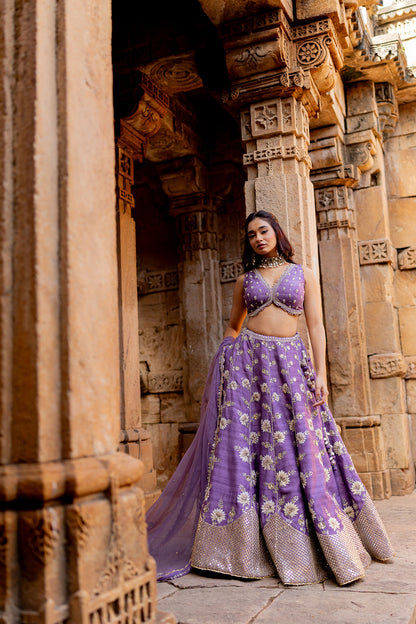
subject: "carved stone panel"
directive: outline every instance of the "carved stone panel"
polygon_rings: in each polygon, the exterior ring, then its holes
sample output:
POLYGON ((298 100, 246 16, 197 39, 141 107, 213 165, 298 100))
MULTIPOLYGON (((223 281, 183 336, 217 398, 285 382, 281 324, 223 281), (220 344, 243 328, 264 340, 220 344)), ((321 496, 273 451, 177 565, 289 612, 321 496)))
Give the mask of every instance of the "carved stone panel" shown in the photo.
POLYGON ((398 265, 400 270, 416 269, 416 246, 411 246, 413 247, 408 247, 398 253, 398 265))
POLYGON ((349 205, 348 198, 348 189, 344 186, 334 186, 332 187, 325 187, 315 191, 315 206, 317 214, 317 226, 320 240, 341 236, 349 236, 349 230, 355 228, 354 218, 354 214, 349 205))
POLYGON ((405 378, 408 379, 416 379, 416 356, 409 356, 405 358, 406 371, 405 378))
POLYGON ((188 91, 200 88, 203 86, 201 77, 199 75, 195 59, 195 52, 191 51, 178 55, 160 59, 143 67, 142 70, 163 90, 169 93, 175 93, 188 91))
POLYGON ((366 265, 380 263, 389 263, 394 261, 394 250, 391 241, 387 239, 381 239, 369 241, 361 241, 359 244, 359 257, 361 265, 366 265))
POLYGON ((179 272, 175 269, 167 269, 169 270, 151 271, 138 271, 138 291, 140 295, 157 292, 161 292, 169 290, 176 290, 179 286, 179 272))
POLYGON ((243 268, 242 261, 239 259, 228 261, 224 261, 220 263, 220 282, 225 283, 235 281, 239 275, 243 272, 243 268))
POLYGON ((401 377, 406 374, 406 364, 401 353, 386 353, 384 354, 376 354, 369 357, 369 362, 370 376, 373 378, 378 378, 393 377, 397 376, 401 377))
POLYGON ((268 41, 255 41, 233 49, 226 52, 226 62, 231 79, 240 78, 260 72, 274 70, 286 66, 288 62, 288 42, 286 38, 282 33, 277 35, 273 32, 268 41))
POLYGON ((252 136, 256 138, 264 138, 278 134, 295 134, 309 140, 309 121, 308 116, 305 110, 298 106, 293 98, 275 98, 277 99, 268 100, 251 105, 250 110, 250 124, 252 136))
POLYGON ((39 562, 44 565, 53 557, 57 546, 61 539, 61 531, 59 525, 57 514, 54 508, 50 507, 32 512, 26 512, 22 519, 22 523, 24 530, 24 534, 31 551, 39 562))
POLYGON ((154 374, 149 373, 148 378, 148 392, 153 394, 158 393, 175 392, 179 392, 183 390, 183 376, 182 371, 175 371, 170 373, 154 374))

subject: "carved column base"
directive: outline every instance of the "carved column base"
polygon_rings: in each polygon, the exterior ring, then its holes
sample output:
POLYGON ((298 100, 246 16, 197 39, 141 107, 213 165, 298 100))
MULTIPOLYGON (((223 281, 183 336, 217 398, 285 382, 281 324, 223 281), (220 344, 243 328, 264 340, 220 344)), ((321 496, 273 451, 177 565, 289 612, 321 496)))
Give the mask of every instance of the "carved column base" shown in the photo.
POLYGON ((392 493, 390 474, 387 464, 380 416, 367 416, 365 417, 353 417, 337 418, 337 424, 341 426, 342 437, 349 452, 359 475, 367 489, 372 499, 382 499, 389 498, 392 493))
POLYGON ((147 549, 144 497, 137 483, 144 471, 144 464, 121 453, 111 455, 48 463, 3 466, 0 471, 0 499, 4 505, 0 517, 0 621, 11 623, 20 622, 28 624, 95 624, 120 620, 152 624, 156 622, 156 584, 155 563, 147 549))

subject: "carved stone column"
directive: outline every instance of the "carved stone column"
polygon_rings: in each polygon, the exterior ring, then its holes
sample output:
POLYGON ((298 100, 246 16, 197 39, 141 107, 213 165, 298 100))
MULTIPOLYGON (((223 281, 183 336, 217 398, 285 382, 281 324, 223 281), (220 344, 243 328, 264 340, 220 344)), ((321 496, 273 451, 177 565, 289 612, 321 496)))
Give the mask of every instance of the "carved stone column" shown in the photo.
POLYGON ((0 207, 2 224, 0 280, 2 285, 0 335, 1 398, 0 537, 0 620, 5 623, 83 624, 119 618, 151 623, 156 621, 156 581, 154 560, 148 555, 142 491, 136 485, 144 469, 140 461, 116 452, 120 414, 120 399, 114 175, 111 48, 111 3, 106 0, 3 3, 0 18, 3 79, 0 86, 0 106, 9 114, 0 116, 0 207))
POLYGON ((119 291, 120 347, 121 413, 120 450, 143 460, 145 467, 145 473, 139 483, 145 492, 146 506, 150 506, 160 493, 156 485, 156 474, 153 464, 152 445, 150 435, 141 425, 140 402, 140 377, 139 364, 140 358, 139 343, 137 273, 136 266, 136 224, 131 212, 134 205, 132 190, 134 182, 134 162, 143 162, 150 137, 154 136, 159 130, 162 116, 166 113, 170 99, 145 75, 140 75, 140 83, 134 92, 140 95, 138 102, 133 103, 134 112, 120 121, 119 134, 116 147, 117 205, 117 243, 119 291))
POLYGON ((368 164, 363 168, 359 186, 354 192, 357 218, 357 235, 362 289, 372 408, 372 414, 379 414, 386 448, 386 459, 390 474, 393 494, 406 493, 414 488, 414 473, 409 450, 409 418, 407 414, 403 378, 406 372, 400 339, 398 315, 394 298, 394 274, 397 263, 397 253, 392 244, 387 197, 383 141, 382 134, 386 139, 394 127, 397 108, 392 85, 367 80, 349 85, 347 89, 347 138, 353 157, 364 159, 368 156, 368 164))
POLYGON ((210 362, 222 338, 221 294, 219 276, 219 259, 217 247, 217 210, 220 200, 208 194, 208 173, 204 165, 196 157, 188 157, 160 167, 160 176, 164 190, 170 200, 170 212, 177 220, 177 231, 180 243, 179 250, 180 258, 179 269, 181 314, 184 327, 185 347, 187 357, 184 364, 184 394, 187 419, 191 422, 198 422, 200 403, 210 362))
POLYGON ((361 150, 359 142, 344 146, 344 135, 337 126, 314 130, 311 134, 310 154, 313 165, 311 176, 315 186, 315 204, 316 208, 324 315, 327 339, 328 371, 334 415, 342 428, 343 437, 359 473, 374 498, 384 498, 390 496, 391 488, 379 415, 374 418, 372 410, 367 356, 356 227, 356 215, 353 189, 357 184, 363 170, 372 164, 371 153, 375 151, 374 142, 366 142, 361 150))
POLYGON ((335 82, 336 69, 342 67, 342 54, 339 37, 330 18, 301 25, 291 25, 284 10, 276 9, 267 13, 252 16, 220 26, 219 31, 223 41, 231 84, 230 92, 226 96, 229 107, 240 108, 242 138, 246 148, 243 162, 247 169, 245 192, 247 213, 263 209, 273 212, 278 218, 294 247, 296 261, 310 266, 319 280, 318 256, 313 187, 310 178, 311 161, 308 154, 310 117, 316 116, 321 106, 321 95, 332 89, 335 82))

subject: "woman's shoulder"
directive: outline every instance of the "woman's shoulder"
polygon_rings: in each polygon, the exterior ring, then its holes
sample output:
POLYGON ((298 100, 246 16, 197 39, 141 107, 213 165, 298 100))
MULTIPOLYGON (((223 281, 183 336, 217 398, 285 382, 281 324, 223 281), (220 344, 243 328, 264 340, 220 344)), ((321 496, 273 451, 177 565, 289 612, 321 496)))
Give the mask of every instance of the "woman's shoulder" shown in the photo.
POLYGON ((306 283, 311 282, 315 282, 317 281, 315 276, 314 271, 305 265, 298 265, 302 267, 303 272, 305 280, 306 283))

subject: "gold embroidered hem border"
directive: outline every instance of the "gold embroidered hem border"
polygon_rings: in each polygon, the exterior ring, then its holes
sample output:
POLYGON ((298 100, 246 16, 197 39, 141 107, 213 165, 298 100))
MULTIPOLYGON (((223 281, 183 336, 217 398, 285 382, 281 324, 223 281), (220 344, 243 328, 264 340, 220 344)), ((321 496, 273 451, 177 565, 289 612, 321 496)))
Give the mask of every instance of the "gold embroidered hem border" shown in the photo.
POLYGON ((276 571, 270 560, 260 529, 258 516, 253 508, 234 521, 224 526, 213 526, 200 519, 192 552, 191 563, 193 567, 217 572, 243 578, 262 578, 276 575, 276 571))

